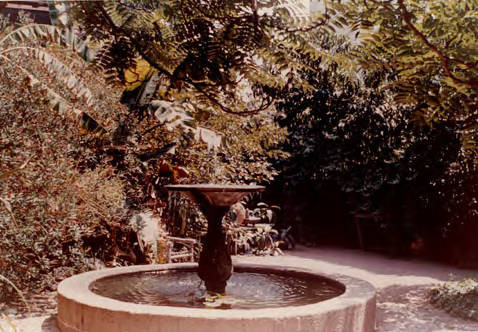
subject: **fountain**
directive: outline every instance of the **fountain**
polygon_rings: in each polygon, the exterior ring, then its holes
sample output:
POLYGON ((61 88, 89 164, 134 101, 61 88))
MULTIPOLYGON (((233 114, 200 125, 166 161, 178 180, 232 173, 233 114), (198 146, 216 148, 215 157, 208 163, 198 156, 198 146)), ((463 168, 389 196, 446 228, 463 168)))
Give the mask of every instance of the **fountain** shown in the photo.
POLYGON ((232 205, 239 201, 245 196, 253 192, 263 191, 266 188, 262 186, 240 185, 221 185, 199 184, 197 185, 169 185, 165 187, 171 192, 176 191, 183 192, 198 204, 208 222, 208 228, 203 248, 199 261, 198 275, 205 283, 206 288, 208 292, 221 294, 225 293, 226 284, 232 273, 232 262, 226 246, 225 235, 222 230, 222 220, 224 216, 229 210, 232 205))
POLYGON ((302 332, 325 331, 373 331, 375 319, 375 291, 373 286, 362 280, 340 275, 326 275, 313 269, 287 268, 279 266, 244 264, 235 264, 232 276, 233 266, 225 245, 225 236, 222 230, 222 219, 232 205, 250 193, 264 190, 263 186, 197 184, 199 185, 170 185, 165 187, 171 192, 182 192, 198 203, 208 222, 208 229, 198 264, 189 263, 137 266, 92 271, 74 276, 61 282, 58 288, 58 321, 61 332, 85 331, 94 332, 148 331, 171 332, 210 332, 235 331, 240 332, 293 331, 302 332), (206 297, 198 295, 199 278, 205 283, 206 297), (206 302, 207 294, 214 294, 219 301, 206 302), (230 284, 226 292, 228 280, 230 284))

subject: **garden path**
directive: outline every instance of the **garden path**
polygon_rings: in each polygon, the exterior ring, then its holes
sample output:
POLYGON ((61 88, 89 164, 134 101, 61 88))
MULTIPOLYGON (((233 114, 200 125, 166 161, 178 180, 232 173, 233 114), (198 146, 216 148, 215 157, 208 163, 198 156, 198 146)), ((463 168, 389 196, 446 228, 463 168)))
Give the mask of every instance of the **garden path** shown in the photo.
MULTIPOLYGON (((237 256, 232 259, 236 262, 243 262, 302 267, 332 273, 338 273, 352 276, 366 280, 377 288, 377 331, 404 331, 408 332, 449 331, 478 331, 478 322, 469 321, 454 317, 428 304, 426 294, 429 288, 438 283, 450 280, 451 274, 456 280, 467 277, 478 278, 478 271, 464 270, 441 264, 413 259, 392 259, 375 253, 337 248, 308 248, 299 246, 296 250, 287 252, 285 256, 268 257, 252 256, 237 256)), ((20 331, 31 332, 58 332, 53 315, 20 320, 15 322, 20 331)))

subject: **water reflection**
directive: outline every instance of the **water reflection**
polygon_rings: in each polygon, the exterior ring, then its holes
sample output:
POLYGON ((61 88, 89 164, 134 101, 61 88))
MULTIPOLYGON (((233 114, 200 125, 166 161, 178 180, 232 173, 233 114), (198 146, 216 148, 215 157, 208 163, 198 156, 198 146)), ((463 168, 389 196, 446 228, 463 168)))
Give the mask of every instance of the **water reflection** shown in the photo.
POLYGON ((104 278, 97 281, 90 287, 93 292, 103 296, 127 302, 142 304, 175 306, 196 308, 213 307, 223 309, 231 308, 238 309, 253 309, 303 305, 323 301, 344 293, 343 287, 328 280, 305 274, 288 274, 245 272, 235 272, 227 283, 227 295, 219 299, 208 297, 205 293, 205 289, 195 271, 173 270, 127 274, 104 278))

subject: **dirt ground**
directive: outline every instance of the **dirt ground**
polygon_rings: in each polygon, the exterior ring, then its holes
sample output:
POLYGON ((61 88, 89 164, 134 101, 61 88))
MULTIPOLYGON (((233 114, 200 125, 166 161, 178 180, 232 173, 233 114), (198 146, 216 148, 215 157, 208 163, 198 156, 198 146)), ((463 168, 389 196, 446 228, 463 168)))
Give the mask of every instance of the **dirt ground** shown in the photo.
MULTIPOLYGON (((456 269, 450 266, 424 261, 409 259, 391 259, 378 254, 356 250, 350 250, 338 248, 311 248, 299 247, 295 250, 286 252, 285 256, 268 257, 246 256, 233 257, 233 261, 312 268, 329 273, 338 273, 363 279, 374 285, 377 289, 377 331, 404 331, 408 332, 449 331, 478 331, 478 323, 454 317, 428 304, 427 299, 427 290, 438 283, 452 279, 458 280, 467 277, 478 278, 478 271, 456 269)), ((14 322, 20 331, 31 332, 58 332, 54 315, 19 320, 14 322)), ((7 331, 5 322, 0 322, 0 327, 7 331)))

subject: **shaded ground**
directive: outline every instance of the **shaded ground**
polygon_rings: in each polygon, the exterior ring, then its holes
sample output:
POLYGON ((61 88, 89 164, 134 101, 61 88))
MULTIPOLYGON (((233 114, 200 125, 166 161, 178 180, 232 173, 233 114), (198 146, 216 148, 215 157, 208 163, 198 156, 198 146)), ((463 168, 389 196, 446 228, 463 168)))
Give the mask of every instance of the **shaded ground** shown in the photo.
MULTIPOLYGON (((364 251, 332 248, 311 248, 299 247, 294 251, 287 252, 287 256, 271 257, 242 256, 234 257, 233 261, 304 267, 331 273, 339 273, 352 276, 366 280, 377 288, 377 331, 405 331, 409 332, 446 331, 478 331, 478 322, 469 321, 451 316, 445 312, 435 308, 428 303, 426 297, 427 290, 435 284, 449 280, 451 273, 456 280, 466 277, 473 277, 478 279, 478 271, 462 270, 448 266, 424 261, 401 259, 390 259, 380 255, 364 251)), ((21 331, 34 332, 57 332, 54 316, 46 316, 26 319, 15 322, 21 331)))

